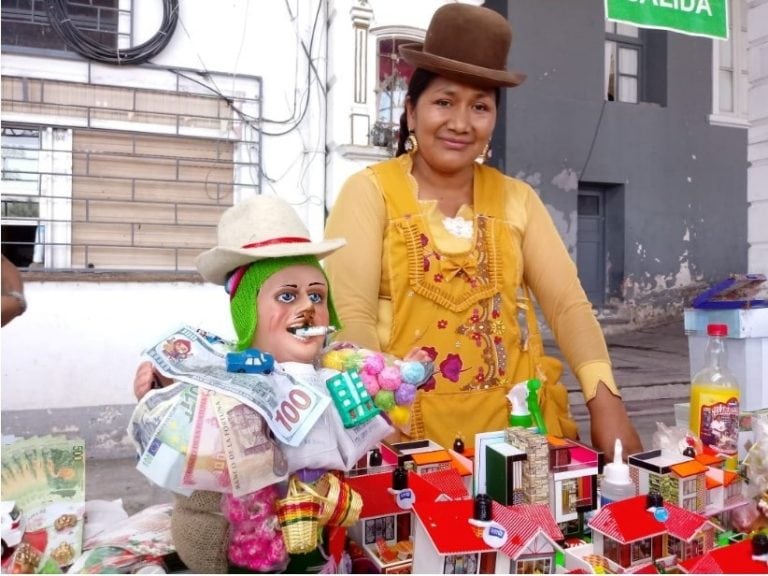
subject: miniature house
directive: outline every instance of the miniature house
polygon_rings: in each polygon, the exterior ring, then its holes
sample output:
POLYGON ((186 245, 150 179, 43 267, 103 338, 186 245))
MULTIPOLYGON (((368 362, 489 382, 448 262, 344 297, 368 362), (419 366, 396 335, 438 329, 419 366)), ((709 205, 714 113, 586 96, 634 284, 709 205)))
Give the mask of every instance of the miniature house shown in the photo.
POLYGON ((706 501, 706 484, 705 477, 708 467, 695 459, 678 453, 656 450, 645 452, 628 456, 628 463, 631 475, 638 489, 637 493, 641 495, 653 492, 660 493, 665 502, 671 502, 690 511, 704 513, 706 501))
MULTIPOLYGON (((371 561, 377 570, 384 573, 410 573, 412 549, 412 517, 410 508, 401 508, 391 491, 394 476, 389 472, 357 476, 346 479, 351 487, 359 492, 363 500, 363 506, 358 523, 348 529, 349 538, 358 544, 362 551, 371 561)), ((429 502, 457 500, 463 499, 472 501, 460 474, 453 467, 449 467, 420 475, 413 472, 408 473, 408 486, 413 492, 415 501, 429 502)))
POLYGON ((598 484, 598 476, 603 470, 603 457, 602 453, 573 440, 559 438, 548 436, 549 452, 549 486, 550 508, 555 519, 565 536, 583 534, 585 530, 584 521, 585 514, 596 509, 598 502, 597 490, 598 484))
POLYGON ((435 573, 439 574, 456 573, 505 574, 522 573, 555 573, 555 555, 561 549, 558 543, 563 538, 547 505, 529 505, 507 506, 492 501, 492 521, 503 527, 507 535, 506 541, 497 548, 489 546, 478 529, 469 522, 474 512, 474 501, 470 499, 430 502, 418 499, 413 506, 414 517, 414 551, 412 573, 435 573))
POLYGON ((673 503, 661 502, 662 506, 649 508, 647 495, 642 495, 608 504, 598 511, 589 523, 592 530, 594 554, 604 557, 611 572, 633 572, 648 564, 663 563, 668 566, 705 553, 713 548, 716 527, 706 516, 689 511, 673 503))
POLYGON ((753 542, 750 538, 740 542, 712 549, 700 556, 693 557, 678 563, 678 568, 682 573, 695 574, 768 574, 768 562, 766 558, 754 559, 753 542))
POLYGON ((481 453, 475 453, 476 473, 482 477, 475 491, 486 493, 493 499, 501 504, 508 505, 524 503, 549 503, 549 448, 547 437, 532 430, 520 427, 506 428, 503 440, 481 444, 481 453))
POLYGON ((411 511, 400 507, 393 496, 389 491, 392 487, 392 471, 381 473, 356 476, 347 478, 350 487, 361 495, 363 504, 358 523, 348 528, 348 537, 358 544, 381 573, 408 571, 411 563, 411 511))
POLYGON ((720 515, 748 503, 747 499, 743 495, 743 482, 742 478, 738 473, 718 468, 711 468, 707 470, 705 477, 706 485, 706 499, 705 514, 709 516, 720 515))
POLYGON ((693 458, 678 454, 655 450, 647 452, 629 456, 628 461, 633 479, 638 487, 638 494, 645 494, 651 491, 659 492, 666 501, 673 502, 690 511, 701 513, 718 519, 723 526, 730 526, 730 512, 748 502, 743 495, 743 484, 741 476, 734 472, 723 470, 724 457, 704 453, 693 458))

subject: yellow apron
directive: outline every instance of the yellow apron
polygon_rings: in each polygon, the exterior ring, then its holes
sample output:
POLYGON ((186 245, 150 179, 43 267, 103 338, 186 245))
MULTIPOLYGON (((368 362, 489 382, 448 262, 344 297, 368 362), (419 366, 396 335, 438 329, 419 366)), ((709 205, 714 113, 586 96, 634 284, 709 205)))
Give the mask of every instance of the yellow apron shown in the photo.
POLYGON ((406 174, 396 158, 371 167, 377 178, 388 209, 384 248, 389 257, 389 271, 393 318, 390 340, 384 346, 385 351, 401 357, 417 346, 427 350, 434 357, 435 378, 420 389, 413 407, 409 435, 415 438, 429 438, 446 447, 452 447, 456 438, 461 438, 466 446, 473 447, 475 433, 504 429, 508 421, 507 391, 514 384, 520 356, 520 330, 517 318, 517 296, 522 274, 521 242, 504 222, 505 198, 505 177, 495 169, 477 165, 474 177, 474 237, 469 252, 446 253, 436 246, 406 174))

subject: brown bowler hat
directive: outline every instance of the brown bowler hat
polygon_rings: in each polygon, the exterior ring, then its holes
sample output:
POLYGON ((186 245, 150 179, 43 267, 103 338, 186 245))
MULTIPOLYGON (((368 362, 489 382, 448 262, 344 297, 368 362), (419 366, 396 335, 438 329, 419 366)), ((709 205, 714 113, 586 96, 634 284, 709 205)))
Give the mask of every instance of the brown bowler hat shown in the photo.
POLYGON ((400 55, 412 65, 460 82, 481 87, 517 86, 525 80, 526 74, 506 71, 506 62, 512 39, 512 31, 509 22, 500 14, 488 8, 452 2, 441 7, 433 15, 423 44, 407 44, 400 47, 400 55))

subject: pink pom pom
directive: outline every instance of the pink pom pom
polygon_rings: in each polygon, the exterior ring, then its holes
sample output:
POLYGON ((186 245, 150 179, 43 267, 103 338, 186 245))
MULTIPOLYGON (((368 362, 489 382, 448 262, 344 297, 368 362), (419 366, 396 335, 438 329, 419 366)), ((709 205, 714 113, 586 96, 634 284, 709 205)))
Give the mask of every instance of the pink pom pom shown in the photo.
POLYGON ((377 377, 365 371, 359 374, 365 387, 365 388, 370 396, 373 397, 379 392, 380 386, 377 377))
POLYGON ((395 392, 395 402, 399 405, 403 406, 412 404, 416 396, 417 388, 411 384, 403 383, 395 392))
POLYGON ((383 390, 395 391, 402 382, 401 374, 399 368, 392 366, 384 368, 378 375, 379 384, 383 390))
POLYGON ((366 357, 363 363, 363 372, 373 375, 377 375, 384 369, 385 365, 384 358, 381 354, 377 353, 373 353, 366 357))
POLYGON ((285 567, 287 559, 282 533, 274 530, 276 522, 275 513, 275 502, 279 495, 276 485, 271 485, 240 498, 228 494, 222 507, 225 516, 231 523, 231 532, 228 550, 229 559, 233 564, 254 570, 263 571, 277 570, 285 567))

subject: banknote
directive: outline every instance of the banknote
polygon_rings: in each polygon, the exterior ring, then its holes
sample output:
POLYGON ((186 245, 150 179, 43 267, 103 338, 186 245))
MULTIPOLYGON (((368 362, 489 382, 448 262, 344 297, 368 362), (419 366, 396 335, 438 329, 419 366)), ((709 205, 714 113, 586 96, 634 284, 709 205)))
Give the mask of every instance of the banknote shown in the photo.
POLYGON ((271 374, 251 374, 231 373, 226 371, 226 354, 222 346, 211 344, 209 335, 203 336, 199 330, 184 326, 165 337, 158 343, 144 351, 144 355, 153 361, 158 370, 166 376, 175 380, 192 384, 235 398, 258 412, 265 420, 275 436, 279 441, 292 446, 298 446, 330 404, 330 398, 288 374, 278 365, 271 374))
POLYGON ((185 463, 180 484, 185 487, 223 492, 229 491, 230 481, 223 441, 217 416, 212 404, 212 397, 216 394, 204 389, 199 391, 185 463))
POLYGON ((185 457, 181 452, 164 443, 159 438, 154 437, 140 458, 136 468, 149 479, 157 485, 183 495, 190 495, 192 491, 181 486, 181 479, 184 471, 185 457))
POLYGON ((198 395, 198 387, 186 384, 184 389, 178 397, 178 400, 159 427, 156 435, 162 442, 175 449, 181 453, 186 454, 189 443, 190 433, 198 395))
POLYGON ((269 431, 264 420, 256 411, 232 398, 221 394, 214 394, 212 398, 213 408, 218 419, 231 485, 232 493, 236 496, 242 496, 281 481, 287 478, 287 463, 278 445, 270 438, 269 431))
POLYGON ((130 418, 128 428, 128 435, 132 440, 138 454, 143 454, 160 427, 179 400, 179 396, 185 389, 187 385, 179 382, 160 389, 154 389, 149 392, 139 401, 130 418))
POLYGON ((26 535, 35 534, 43 549, 40 567, 51 561, 60 568, 67 567, 81 551, 83 535, 85 492, 85 445, 82 439, 70 439, 58 436, 47 436, 20 439, 3 447, 0 470, 3 500, 13 500, 26 518, 26 535))

